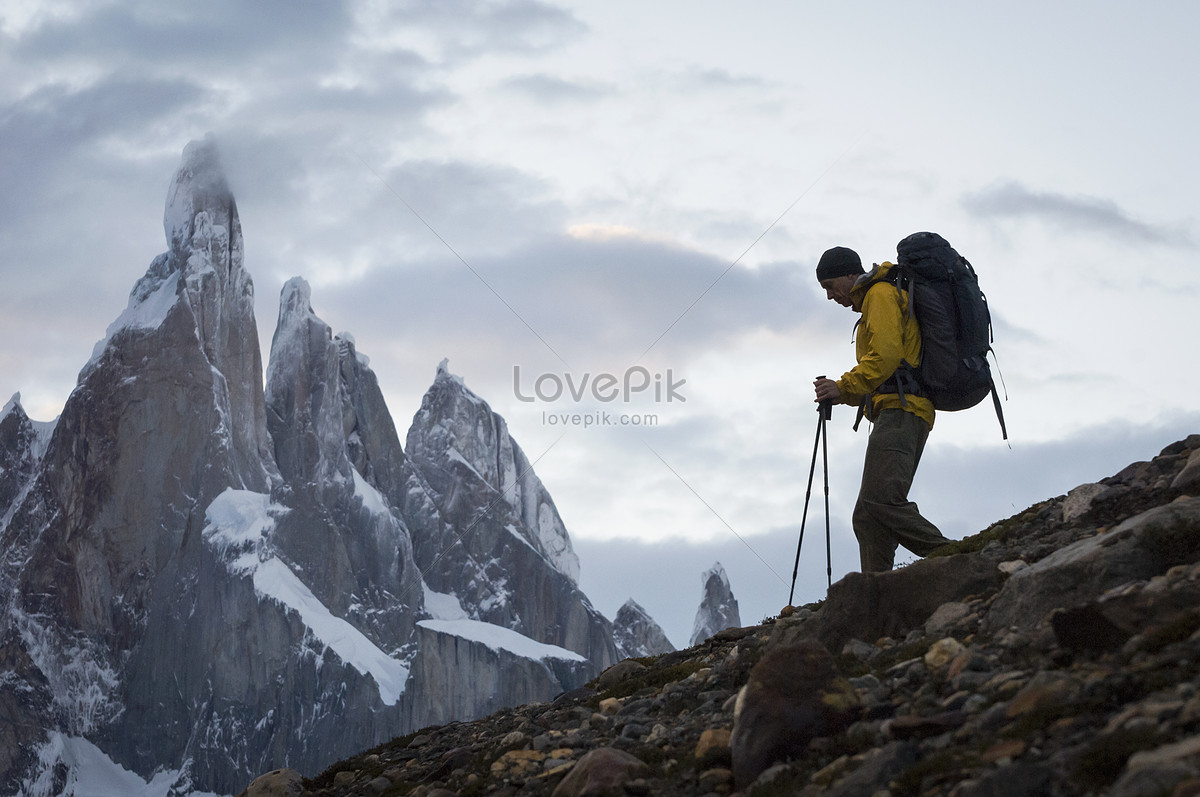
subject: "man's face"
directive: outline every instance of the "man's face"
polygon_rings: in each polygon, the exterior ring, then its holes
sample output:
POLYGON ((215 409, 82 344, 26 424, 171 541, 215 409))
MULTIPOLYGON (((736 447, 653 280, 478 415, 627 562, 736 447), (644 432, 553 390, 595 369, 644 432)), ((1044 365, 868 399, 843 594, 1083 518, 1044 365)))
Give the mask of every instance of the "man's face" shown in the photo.
POLYGON ((856 275, 847 275, 820 281, 820 285, 826 292, 828 299, 848 308, 854 308, 850 296, 850 291, 857 279, 856 275))

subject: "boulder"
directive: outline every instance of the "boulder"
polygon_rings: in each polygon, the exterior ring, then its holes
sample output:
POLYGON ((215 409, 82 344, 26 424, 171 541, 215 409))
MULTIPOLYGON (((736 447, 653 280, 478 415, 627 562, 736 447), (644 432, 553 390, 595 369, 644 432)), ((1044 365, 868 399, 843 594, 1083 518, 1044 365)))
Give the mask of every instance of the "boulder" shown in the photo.
POLYGON ((858 694, 850 684, 838 674, 833 658, 824 646, 814 640, 805 640, 797 644, 775 648, 767 652, 751 671, 748 683, 739 692, 730 744, 734 777, 739 788, 746 788, 764 771, 774 764, 803 754, 812 739, 837 733, 846 728, 857 716, 860 705, 858 694))
POLYGON ((302 774, 293 769, 277 769, 254 779, 246 789, 239 793, 238 797, 297 797, 303 793, 302 774))
POLYGON ((1166 572, 1172 566, 1195 561, 1200 555, 1200 498, 1184 498, 1135 515, 1108 532, 1083 539, 1056 551, 1028 567, 1016 571, 1003 586, 985 618, 986 627, 993 630, 1010 627, 1031 628, 1043 621, 1052 610, 1080 605, 1112 588, 1132 581, 1148 579, 1166 572))
POLYGON ((599 797, 603 795, 625 795, 624 784, 647 774, 649 769, 641 760, 630 754, 610 747, 602 747, 589 752, 578 761, 560 784, 552 791, 552 797, 599 797))
POLYGON ((910 628, 921 627, 944 604, 985 592, 999 583, 1001 576, 994 561, 981 554, 959 554, 954 556, 923 559, 907 567, 889 572, 865 574, 853 572, 831 586, 824 604, 805 625, 805 633, 815 635, 831 649, 839 650, 851 639, 874 640, 884 636, 903 636, 910 628))

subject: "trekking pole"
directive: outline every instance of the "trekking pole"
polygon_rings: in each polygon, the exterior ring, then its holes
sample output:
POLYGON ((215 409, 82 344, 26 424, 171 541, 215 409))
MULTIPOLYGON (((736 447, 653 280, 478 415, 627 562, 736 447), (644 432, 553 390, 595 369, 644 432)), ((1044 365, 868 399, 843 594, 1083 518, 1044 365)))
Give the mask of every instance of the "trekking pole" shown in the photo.
MULTIPOLYGON (((832 402, 827 400, 818 403, 818 421, 810 471, 808 478, 800 532, 788 601, 788 605, 792 604, 797 576, 808 509, 810 501, 818 448, 822 443, 825 436, 825 422, 831 414, 832 408, 832 402)), ((824 454, 827 543, 828 548, 828 485, 827 446, 824 454)), ((827 378, 823 375, 816 378, 821 379, 827 378)), ((827 551, 827 560, 831 557, 827 551)), ((831 563, 829 568, 831 580, 831 563)))
POLYGON ((824 433, 822 438, 825 525, 827 548, 827 586, 831 588, 832 578, 831 543, 829 501, 829 478, 826 421, 831 420, 832 408, 832 400, 821 401, 818 410, 820 414, 819 427, 824 433))

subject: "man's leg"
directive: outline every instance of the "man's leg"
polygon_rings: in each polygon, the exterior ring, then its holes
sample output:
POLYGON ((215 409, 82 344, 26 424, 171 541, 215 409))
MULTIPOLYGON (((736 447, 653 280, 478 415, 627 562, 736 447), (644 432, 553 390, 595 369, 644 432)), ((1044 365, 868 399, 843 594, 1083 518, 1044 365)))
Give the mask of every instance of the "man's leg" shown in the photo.
POLYGON ((854 529, 860 545, 860 559, 863 573, 891 570, 898 543, 922 557, 948 541, 934 525, 920 515, 917 505, 908 500, 908 493, 928 435, 929 429, 925 421, 913 414, 901 409, 883 410, 875 421, 869 438, 865 457, 862 484, 853 516, 854 529))

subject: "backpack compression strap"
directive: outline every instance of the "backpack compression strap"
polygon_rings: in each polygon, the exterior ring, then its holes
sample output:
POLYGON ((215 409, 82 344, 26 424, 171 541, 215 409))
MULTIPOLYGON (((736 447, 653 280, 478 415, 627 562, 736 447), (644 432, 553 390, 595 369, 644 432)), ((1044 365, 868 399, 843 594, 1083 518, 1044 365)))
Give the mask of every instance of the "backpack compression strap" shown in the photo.
POLYGON ((867 403, 876 393, 893 394, 898 394, 902 408, 908 408, 906 395, 923 396, 924 394, 913 367, 906 360, 902 360, 895 372, 889 377, 873 392, 864 396, 859 405, 853 429, 856 433, 865 414, 867 403))

